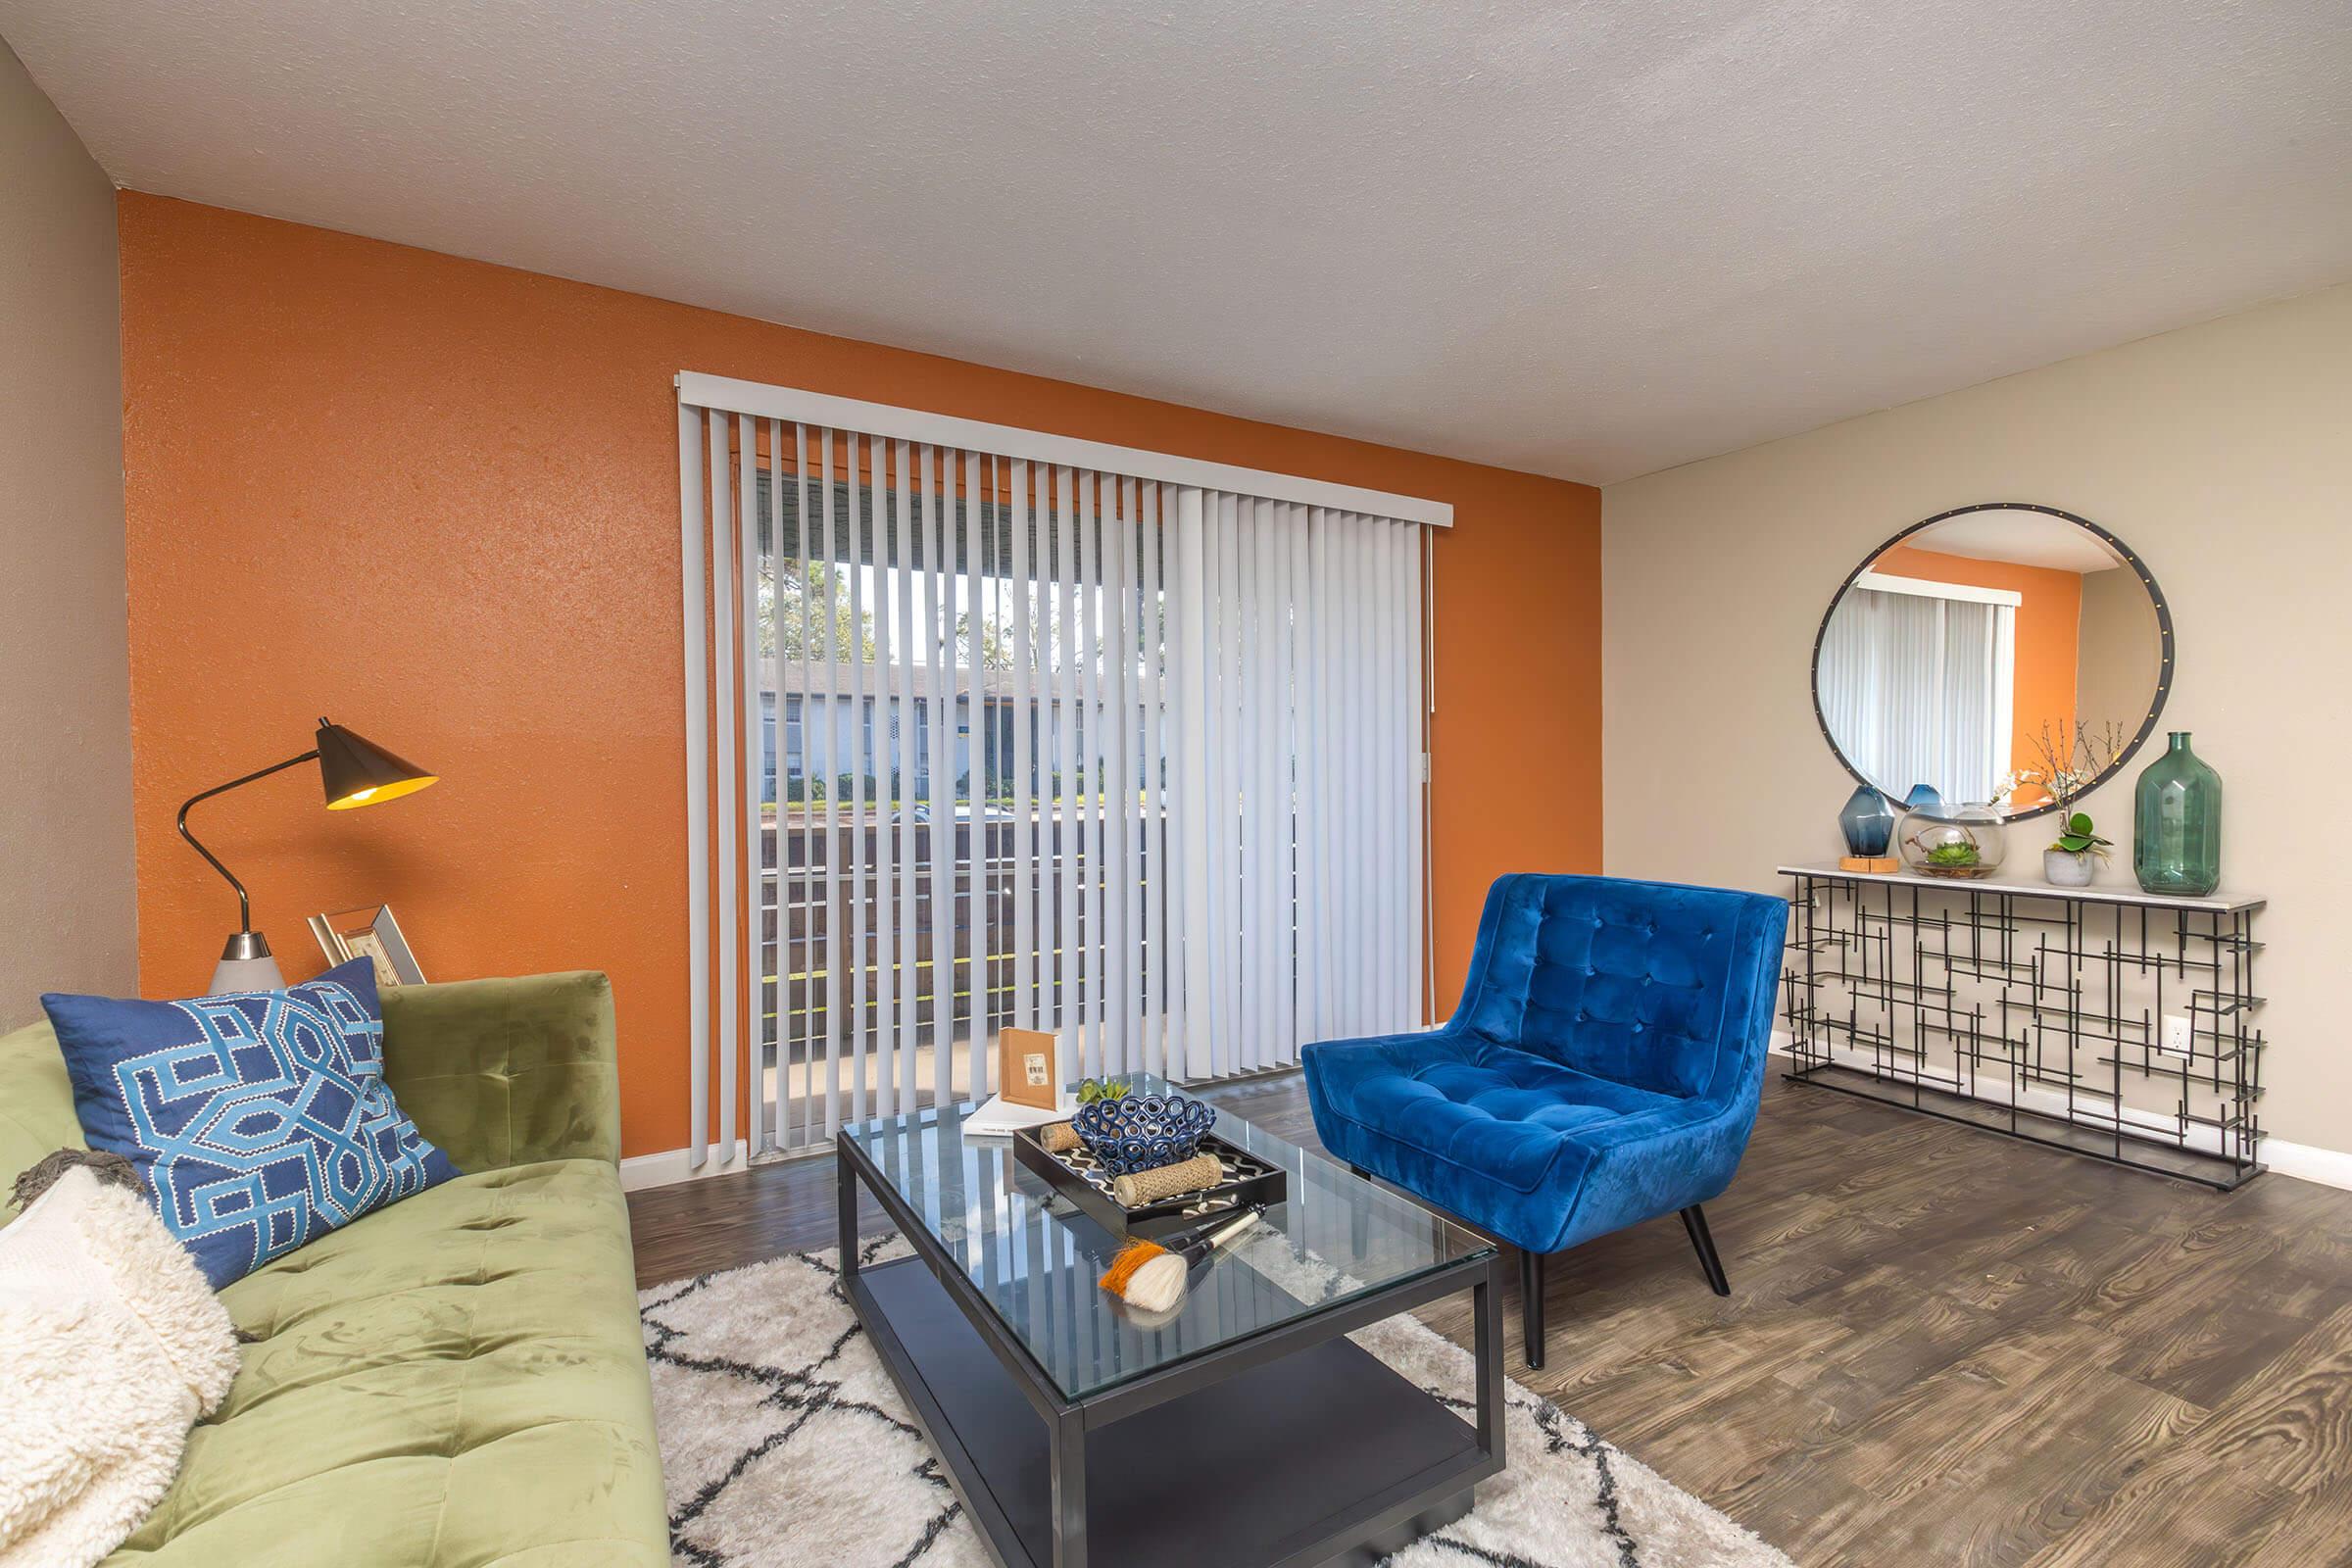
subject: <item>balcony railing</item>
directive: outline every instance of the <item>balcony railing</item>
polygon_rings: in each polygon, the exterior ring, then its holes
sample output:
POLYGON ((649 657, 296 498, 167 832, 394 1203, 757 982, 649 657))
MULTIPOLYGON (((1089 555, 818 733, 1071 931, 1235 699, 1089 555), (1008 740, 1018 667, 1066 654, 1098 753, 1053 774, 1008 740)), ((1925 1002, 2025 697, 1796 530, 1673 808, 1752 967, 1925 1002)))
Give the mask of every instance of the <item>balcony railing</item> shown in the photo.
MULTIPOLYGON (((1126 899, 1128 869, 1101 852, 1105 829, 1095 805, 1034 810, 1025 825, 1001 807, 981 807, 982 821, 961 817, 947 828, 948 858, 935 866, 933 825, 899 809, 809 807, 792 803, 771 810, 760 836, 762 875, 755 957, 761 1013, 756 1033, 777 1116, 779 1146, 788 1151, 824 1140, 831 1097, 838 1121, 932 1104, 944 1087, 952 1100, 972 1091, 971 1045, 1016 1023, 1014 990, 1020 961, 1014 906, 1020 872, 1015 828, 1030 827, 1029 890, 1055 912, 1053 944, 1043 941, 1043 919, 1033 919, 1027 956, 1043 1004, 1058 1000, 1064 1021, 1128 1004, 1095 994, 1110 967, 1104 931, 1094 926, 1097 903, 1126 899), (881 1082, 885 1021, 876 1009, 886 970, 899 1010, 913 1009, 918 1045, 910 1105, 904 1060, 891 1062, 893 1085, 881 1082), (934 922, 935 902, 945 888, 954 955, 943 985, 934 922), (826 954, 855 953, 857 963, 841 977, 839 1022, 826 954), (942 1067, 935 1057, 936 1019, 947 1006, 952 1058, 942 1067), (910 857, 914 891, 910 944, 902 888, 910 857), (887 952, 878 934, 884 904, 893 914, 887 952), (1064 908, 1065 871, 1074 871, 1079 897, 1064 908), (876 862, 886 844, 892 859, 887 885, 876 862)), ((1152 871, 1160 862, 1165 814, 1136 810, 1126 830, 1141 847, 1141 898, 1161 898, 1152 871)), ((1149 988, 1152 956, 1142 927, 1128 934, 1136 986, 1149 988)))

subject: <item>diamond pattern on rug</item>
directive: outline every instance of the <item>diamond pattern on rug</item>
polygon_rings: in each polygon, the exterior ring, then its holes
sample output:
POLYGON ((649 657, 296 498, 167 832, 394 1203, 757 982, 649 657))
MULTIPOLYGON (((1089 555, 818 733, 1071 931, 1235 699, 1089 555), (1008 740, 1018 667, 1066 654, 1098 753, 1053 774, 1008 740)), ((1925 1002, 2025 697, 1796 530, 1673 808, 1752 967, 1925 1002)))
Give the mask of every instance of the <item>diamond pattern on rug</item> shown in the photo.
MULTIPOLYGON (((655 1288, 640 1294, 676 1563, 694 1568, 992 1568, 993 1561, 841 1296, 836 1253, 826 1249, 655 1288)), ((1388 1560, 1394 1568, 1793 1568, 1787 1557, 1515 1383, 1506 1385, 1506 1472, 1480 1485, 1474 1512, 1388 1560)), ((1468 1418, 1475 1412, 1472 1355, 1407 1315, 1353 1334, 1351 1339, 1468 1418)), ((1334 1289, 1332 1272, 1311 1260, 1251 1257, 1262 1273, 1288 1262, 1302 1297, 1334 1289)), ((862 1243, 861 1262, 878 1262, 909 1250, 896 1236, 862 1243)))

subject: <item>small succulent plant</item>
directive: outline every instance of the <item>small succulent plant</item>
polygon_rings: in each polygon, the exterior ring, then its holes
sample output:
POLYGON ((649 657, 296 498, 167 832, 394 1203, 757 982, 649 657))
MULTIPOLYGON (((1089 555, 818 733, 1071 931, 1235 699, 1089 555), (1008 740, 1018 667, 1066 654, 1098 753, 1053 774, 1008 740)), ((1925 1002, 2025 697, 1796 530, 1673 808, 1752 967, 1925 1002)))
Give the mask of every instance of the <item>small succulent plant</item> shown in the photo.
POLYGON ((1980 862, 1981 855, 1977 845, 1968 840, 1957 840, 1937 844, 1929 849, 1925 858, 1931 866, 1953 867, 1973 866, 1980 862))
POLYGON ((2088 813, 2077 811, 2067 817, 2063 831, 2051 847, 2077 856, 2088 854, 2102 860, 2107 859, 2113 842, 2095 833, 2092 817, 2088 813))
POLYGON ((1088 1078, 1082 1080, 1078 1088, 1077 1097, 1080 1105, 1104 1101, 1117 1101, 1131 1094, 1131 1085, 1124 1080, 1088 1078))

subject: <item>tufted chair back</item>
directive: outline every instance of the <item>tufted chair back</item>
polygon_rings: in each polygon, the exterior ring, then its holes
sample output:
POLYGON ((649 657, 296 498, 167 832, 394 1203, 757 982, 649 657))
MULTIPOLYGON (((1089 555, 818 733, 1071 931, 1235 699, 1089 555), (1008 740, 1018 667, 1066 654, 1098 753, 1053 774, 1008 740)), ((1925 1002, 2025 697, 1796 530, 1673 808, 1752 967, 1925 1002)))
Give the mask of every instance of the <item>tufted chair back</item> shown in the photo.
POLYGON ((1497 879, 1488 895, 1464 995, 1447 1026, 1545 1057, 1592 1076, 1682 1098, 1727 1101, 1759 1083, 1788 906, 1781 897, 1606 877, 1518 874, 1497 879))

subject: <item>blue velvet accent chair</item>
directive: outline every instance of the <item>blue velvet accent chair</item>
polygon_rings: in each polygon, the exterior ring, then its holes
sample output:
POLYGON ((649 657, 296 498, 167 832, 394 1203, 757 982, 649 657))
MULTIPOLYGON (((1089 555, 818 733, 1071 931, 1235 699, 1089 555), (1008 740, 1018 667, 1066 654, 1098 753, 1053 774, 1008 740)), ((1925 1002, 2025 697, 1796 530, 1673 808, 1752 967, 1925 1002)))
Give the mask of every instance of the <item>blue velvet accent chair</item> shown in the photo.
POLYGON ((1360 1171, 1381 1177, 1522 1250, 1528 1364, 1543 1365, 1543 1257, 1599 1235, 1679 1210, 1715 1293, 1730 1292, 1699 1206, 1729 1187, 1757 1115, 1788 906, 1781 897, 1602 877, 1520 874, 1499 878, 1488 895, 1464 995, 1448 1021, 1436 1031, 1307 1045, 1302 1059, 1314 1123, 1326 1149, 1360 1171))

